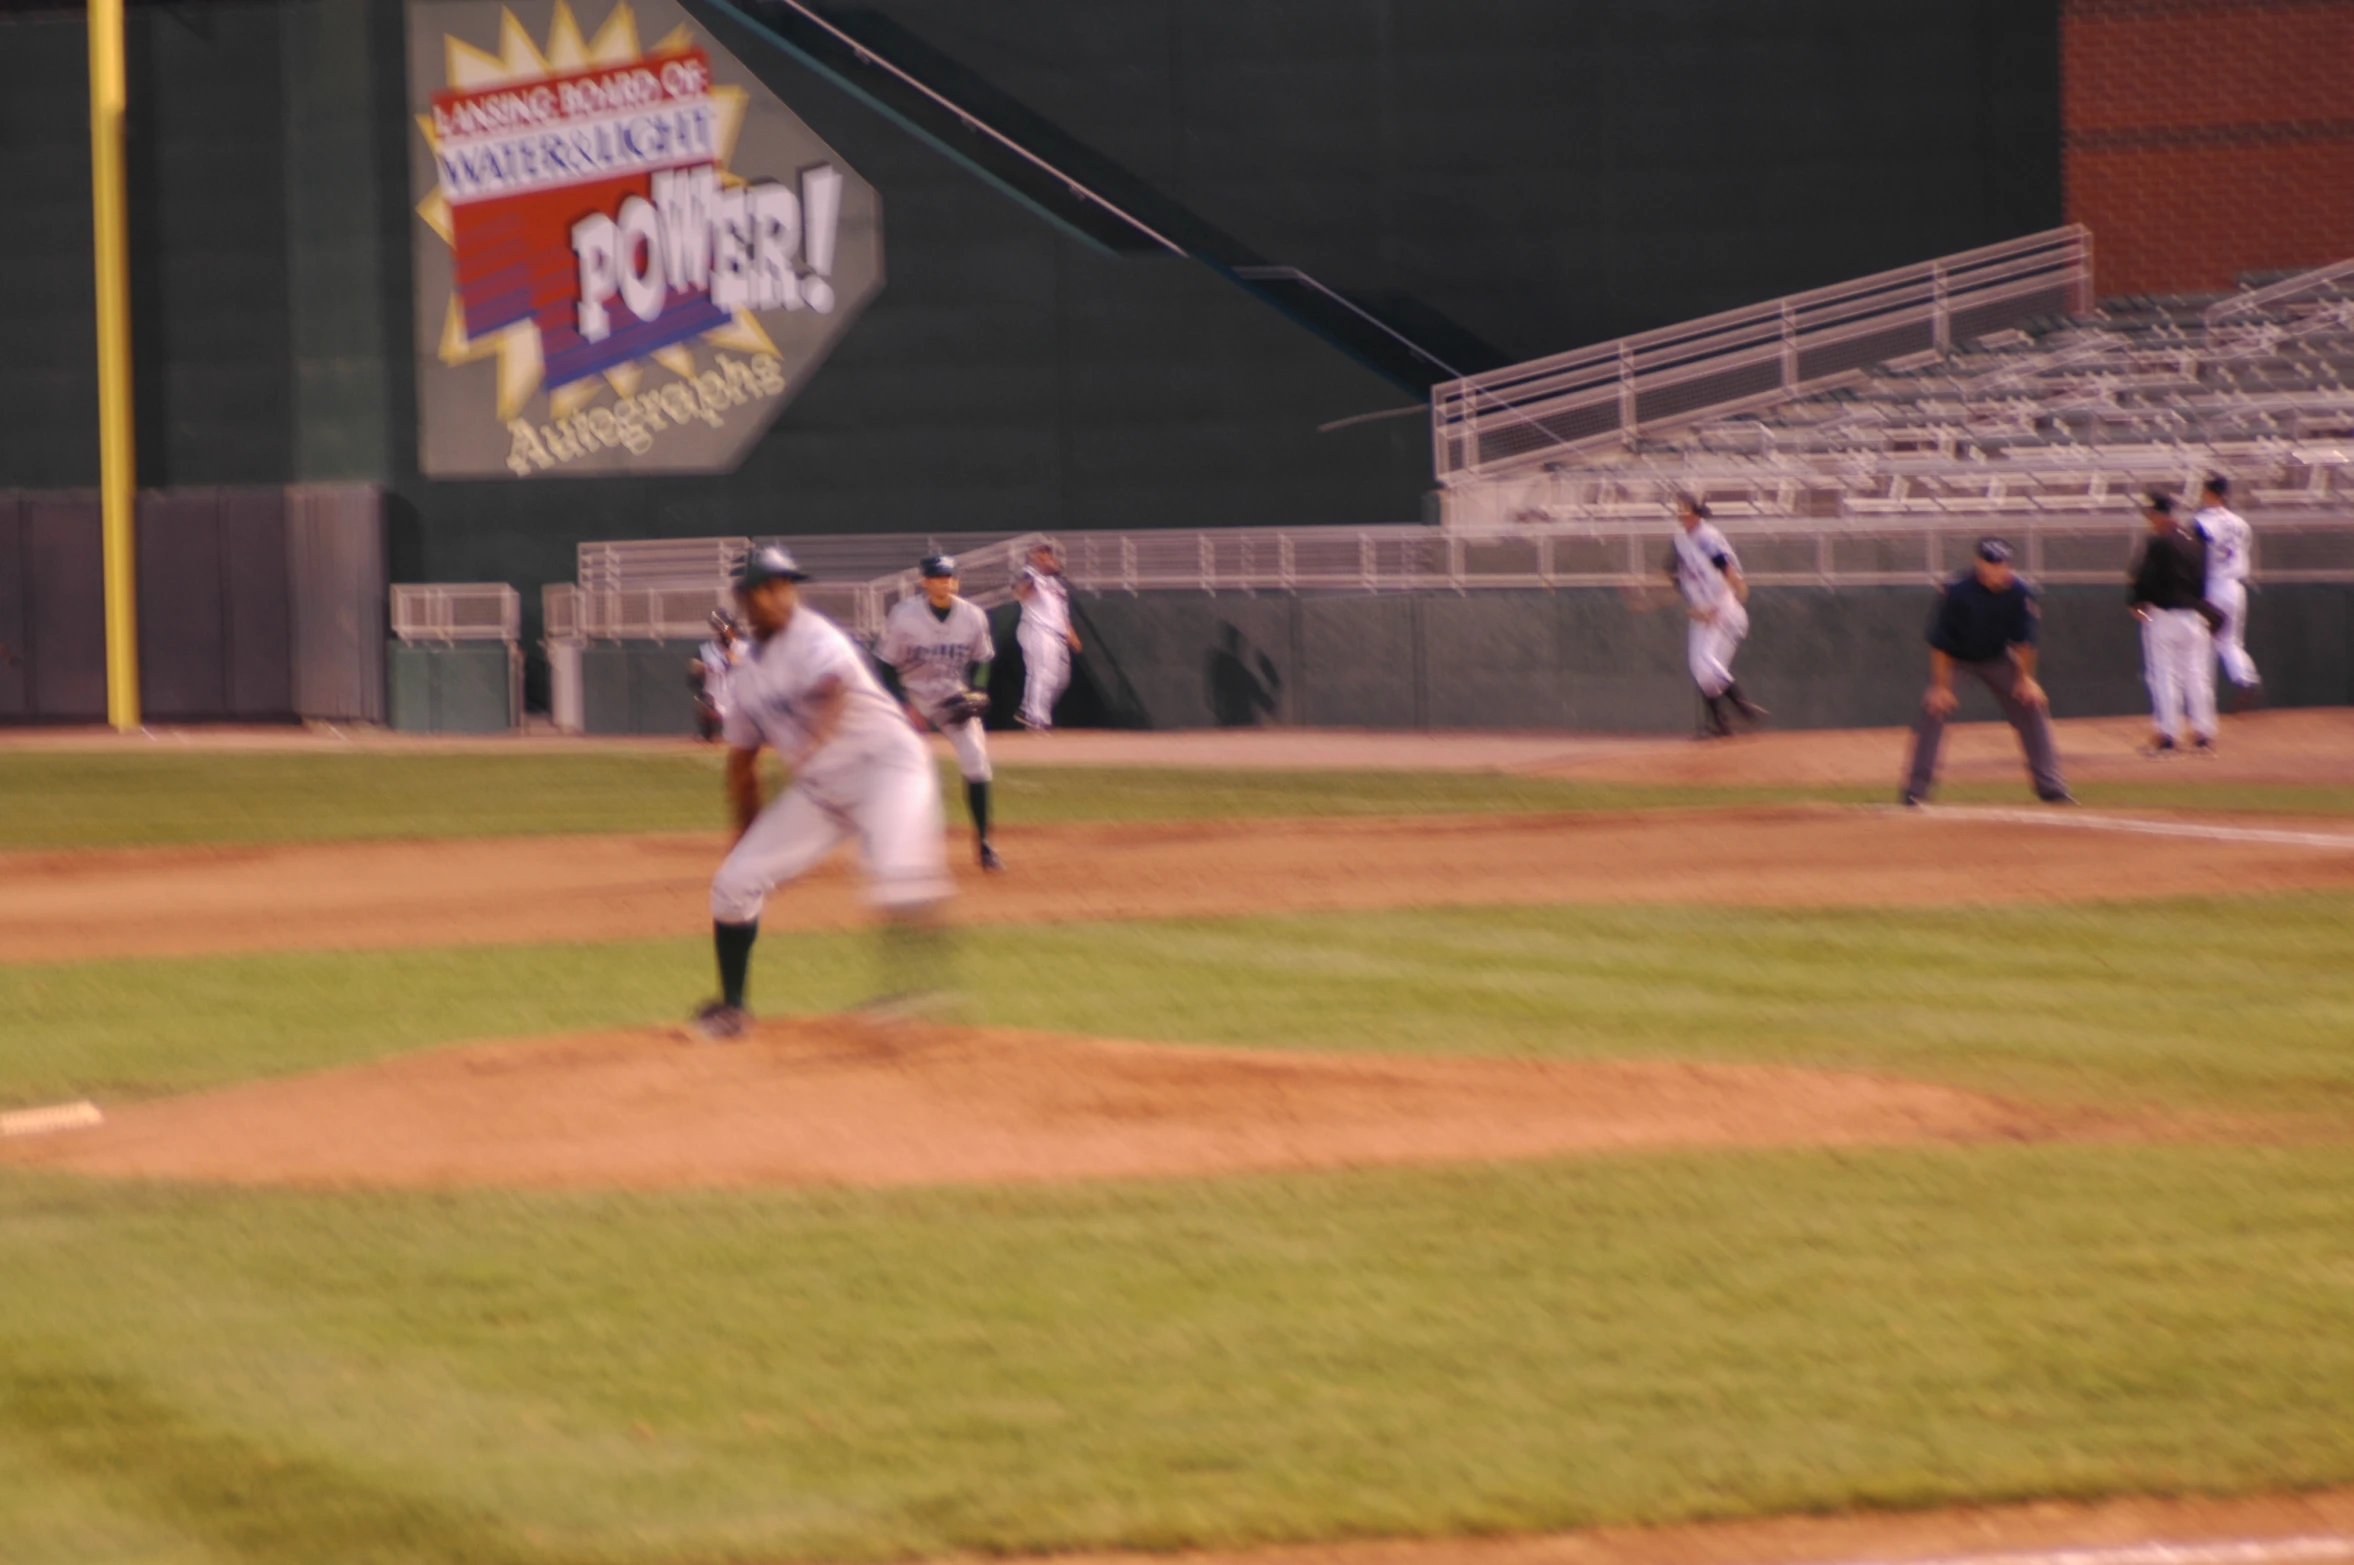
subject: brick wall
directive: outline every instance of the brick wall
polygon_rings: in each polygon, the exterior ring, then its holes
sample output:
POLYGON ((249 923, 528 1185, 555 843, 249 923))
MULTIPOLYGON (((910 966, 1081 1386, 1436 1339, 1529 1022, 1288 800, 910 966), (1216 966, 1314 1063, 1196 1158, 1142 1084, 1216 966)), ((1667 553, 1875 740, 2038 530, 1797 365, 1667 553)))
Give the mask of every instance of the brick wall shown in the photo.
POLYGON ((2226 288, 2241 271, 2314 265, 2354 256, 2354 0, 2063 0, 2062 33, 2064 180, 2067 215, 2094 230, 2098 290, 2105 293, 2226 288))

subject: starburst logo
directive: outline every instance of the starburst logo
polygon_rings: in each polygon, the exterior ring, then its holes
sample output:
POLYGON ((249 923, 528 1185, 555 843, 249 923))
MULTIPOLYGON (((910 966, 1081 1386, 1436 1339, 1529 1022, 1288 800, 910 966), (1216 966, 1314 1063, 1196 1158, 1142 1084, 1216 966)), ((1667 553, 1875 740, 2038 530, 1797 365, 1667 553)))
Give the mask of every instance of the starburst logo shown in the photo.
POLYGON ((643 48, 633 7, 618 4, 591 38, 558 0, 544 49, 510 11, 502 9, 496 54, 443 34, 444 80, 419 120, 438 179, 417 212, 450 249, 453 285, 437 355, 449 367, 495 359, 498 417, 517 431, 510 467, 519 475, 566 460, 565 450, 617 445, 642 453, 665 424, 716 423, 733 403, 785 390, 777 349, 756 311, 833 311, 833 260, 845 176, 829 162, 801 168, 794 183, 741 178, 729 165, 748 110, 748 93, 714 80, 710 58, 685 24, 643 48), (520 416, 544 387, 550 422, 536 429, 520 416), (645 388, 649 366, 668 371, 675 381, 645 388), (597 407, 609 386, 616 402, 597 407))

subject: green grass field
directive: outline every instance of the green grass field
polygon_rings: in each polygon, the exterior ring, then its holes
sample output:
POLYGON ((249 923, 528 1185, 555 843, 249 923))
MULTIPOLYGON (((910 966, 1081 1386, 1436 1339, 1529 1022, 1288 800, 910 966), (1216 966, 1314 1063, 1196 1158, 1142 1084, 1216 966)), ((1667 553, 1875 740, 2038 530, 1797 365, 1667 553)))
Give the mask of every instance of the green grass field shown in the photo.
MULTIPOLYGON (((1606 907, 1424 910, 972 931, 959 956, 980 1021, 1168 1041, 1336 1050, 1748 1060, 1872 1069, 2036 1099, 2237 1115, 2248 1143, 1650 1155, 1505 1166, 1041 1188, 742 1194, 309 1194, 130 1185, 0 1170, 0 1558, 30 1564, 666 1565, 1504 1531, 1813 1509, 2140 1492, 2246 1492, 2354 1482, 2354 968, 2354 894, 1888 912, 1606 907)), ((477 1038, 675 1019, 710 983, 701 941, 0 965, 0 1106, 90 1092, 112 1102, 477 1038)), ((399 777, 320 756, 0 759, 0 830, 14 846, 428 833, 712 826, 715 777, 703 756, 405 757, 399 777)), ((1031 772, 1041 820, 1356 810, 1636 807, 1648 796, 1472 776, 1031 772)), ((852 934, 764 940, 754 997, 768 1011, 827 1010, 866 992, 870 951, 852 934)))
MULTIPOLYGON (((185 844, 718 829, 724 818, 717 753, 688 749, 497 754, 255 753, 159 749, 154 751, 0 752, 0 850, 185 844)), ((1650 786, 1473 773, 1325 770, 1223 772, 1141 767, 1001 767, 997 786, 1001 818, 1041 824, 1320 815, 1608 810, 1774 803, 1887 803, 1895 786, 1852 786, 1650 786)), ((2325 815, 2354 813, 2354 788, 2168 782, 2097 784, 2079 790, 2087 804, 2325 815)), ((1948 802, 2021 802, 2023 786, 1967 783, 1940 792, 1948 802)))

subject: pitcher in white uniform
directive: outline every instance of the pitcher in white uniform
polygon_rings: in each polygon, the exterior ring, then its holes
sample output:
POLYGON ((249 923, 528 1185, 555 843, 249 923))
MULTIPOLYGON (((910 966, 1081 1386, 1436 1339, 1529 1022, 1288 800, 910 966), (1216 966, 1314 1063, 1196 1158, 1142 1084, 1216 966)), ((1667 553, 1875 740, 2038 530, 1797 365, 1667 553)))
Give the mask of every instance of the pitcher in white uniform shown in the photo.
POLYGON ((874 650, 886 682, 904 697, 911 721, 944 734, 956 754, 976 834, 980 868, 994 873, 1004 867, 989 838, 991 767, 982 715, 988 709, 987 684, 995 647, 986 612, 959 595, 958 565, 952 556, 931 555, 918 562, 923 592, 903 600, 892 608, 874 650))
POLYGON ((1015 580, 1013 591, 1022 608, 1016 635, 1026 667, 1025 693, 1017 719, 1025 726, 1041 732, 1052 728, 1054 707, 1069 682, 1071 658, 1082 646, 1072 626, 1068 586, 1051 543, 1041 543, 1032 549, 1030 561, 1015 580))
POLYGON ((925 745, 846 633, 799 602, 798 583, 808 579, 784 549, 766 546, 749 554, 737 571, 737 596, 754 644, 730 681, 731 706, 725 723, 727 791, 737 830, 736 842, 714 877, 710 896, 721 996, 696 1014, 695 1029, 712 1041, 736 1037, 747 1031, 746 980, 760 915, 769 891, 809 870, 847 836, 857 838, 875 902, 884 913, 887 951, 895 962, 885 986, 909 991, 938 981, 918 965, 937 961, 936 911, 949 892, 938 781, 925 745), (791 770, 790 783, 763 807, 755 762, 762 746, 775 748, 791 770))
POLYGON ((2252 550, 2252 528, 2242 517, 2228 508, 2229 481, 2223 474, 2209 474, 2201 486, 2202 507, 2192 516, 2192 531, 2206 542, 2205 600, 2223 616, 2212 631, 2212 649, 2234 691, 2233 709, 2242 709, 2260 702, 2261 677, 2244 644, 2252 550))
POLYGON ((1689 623, 1688 650, 1690 671, 1707 707, 1708 719, 1704 737, 1728 737, 1732 732, 1728 709, 1754 725, 1768 714, 1740 691, 1731 669, 1733 655, 1750 628, 1745 606, 1749 591, 1736 555, 1722 532, 1711 524, 1707 505, 1695 497, 1683 496, 1677 504, 1679 527, 1665 571, 1683 599, 1689 623))

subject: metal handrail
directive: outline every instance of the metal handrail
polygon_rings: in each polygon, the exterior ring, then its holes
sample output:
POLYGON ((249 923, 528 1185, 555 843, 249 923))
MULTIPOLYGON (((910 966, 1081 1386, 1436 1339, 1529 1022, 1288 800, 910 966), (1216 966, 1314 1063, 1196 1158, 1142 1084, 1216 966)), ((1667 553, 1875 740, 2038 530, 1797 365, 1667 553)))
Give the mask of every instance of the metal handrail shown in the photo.
POLYGON ((1987 331, 2047 312, 2056 293, 2064 310, 2089 308, 2091 238, 2082 225, 2069 226, 1449 382, 1432 388, 1433 467, 1443 484, 1602 445, 1630 444, 1643 432, 1719 416, 1853 378, 1870 364, 1926 357, 1950 347, 1957 316, 1987 331))
POLYGON ((2202 311, 2202 325, 2212 330, 2252 311, 2260 311, 2318 288, 2344 282, 2354 287, 2354 257, 2304 272, 2267 286, 2230 295, 2202 311))
POLYGON ((390 587, 390 629, 405 644, 424 642, 496 641, 514 644, 521 638, 521 597, 516 588, 505 582, 469 583, 395 584, 390 587))

